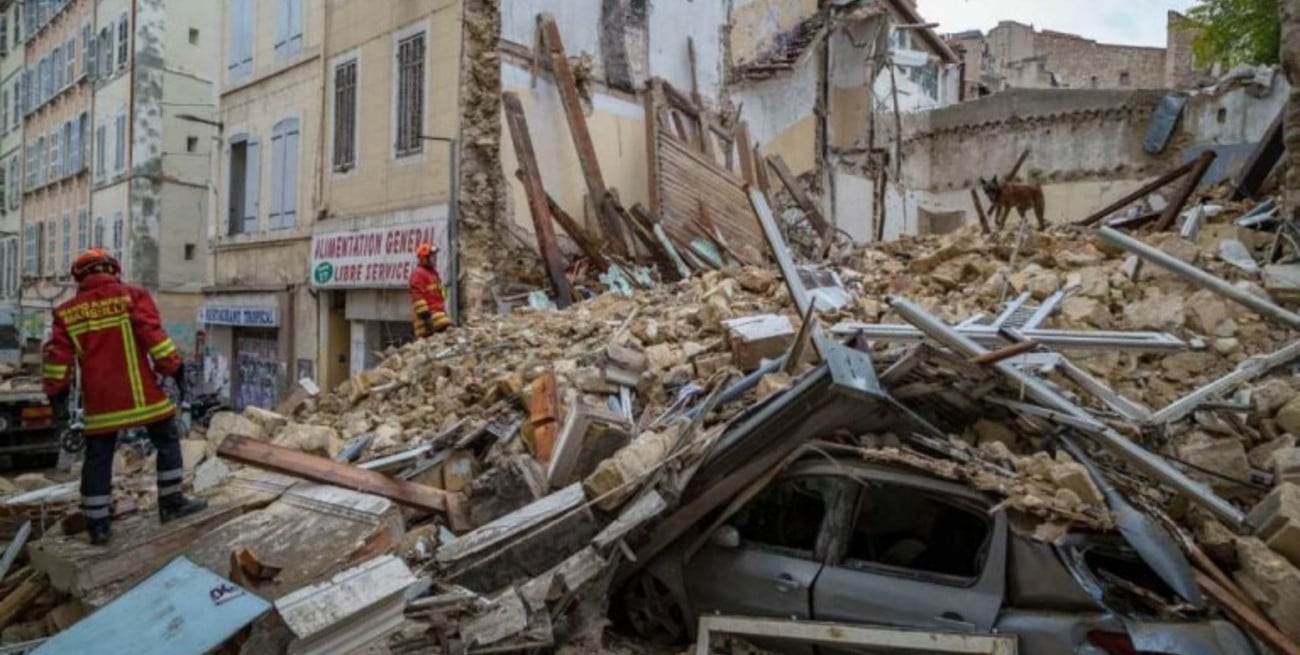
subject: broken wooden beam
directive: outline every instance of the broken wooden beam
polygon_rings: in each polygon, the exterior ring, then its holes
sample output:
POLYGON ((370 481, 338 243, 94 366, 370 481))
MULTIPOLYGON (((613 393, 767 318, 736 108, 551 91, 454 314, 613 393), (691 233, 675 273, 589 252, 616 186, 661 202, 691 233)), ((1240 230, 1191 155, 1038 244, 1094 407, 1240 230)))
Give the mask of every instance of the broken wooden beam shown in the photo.
MULTIPOLYGON (((581 224, 561 207, 549 193, 546 194, 547 205, 552 217, 577 245, 584 255, 601 269, 609 267, 609 261, 603 251, 603 243, 598 239, 592 236, 581 224)), ((516 173, 522 183, 524 181, 520 171, 516 173)))
POLYGON ((1009 182, 1015 179, 1030 153, 1030 149, 1027 148, 1022 151, 1013 167, 1005 176, 1004 180, 1009 182))
POLYGON ((830 226, 825 219, 811 198, 779 154, 768 155, 768 162, 781 180, 795 201, 800 207, 820 238, 826 239, 830 231, 830 226))
POLYGON ((1039 347, 1039 343, 1031 339, 1027 339, 998 350, 989 352, 969 359, 968 361, 972 364, 983 366, 992 364, 1027 353, 1039 347))
POLYGON ((539 463, 545 464, 550 461, 560 423, 560 408, 556 384, 556 378, 553 371, 548 371, 531 382, 528 402, 529 416, 529 430, 525 433, 532 453, 539 463))
POLYGON ((628 255, 626 237, 619 222, 602 201, 606 188, 578 92, 574 75, 566 54, 558 27, 553 16, 543 13, 538 18, 538 23, 551 63, 557 88, 574 143, 589 196, 597 205, 597 214, 605 235, 607 244, 615 254, 628 255))
POLYGON ((1086 218, 1074 223, 1081 226, 1091 226, 1101 221, 1115 212, 1127 206, 1144 198, 1148 195, 1190 172, 1197 162, 1193 161, 1185 164, 1168 172, 1149 183, 1098 211, 1086 218))
POLYGON ((989 234, 989 226, 986 212, 975 188, 971 188, 970 193, 978 218, 982 234, 989 234))
POLYGON ((1215 151, 1207 149, 1194 160, 1192 168, 1173 198, 1165 208, 1155 228, 1156 231, 1165 231, 1171 227, 1217 157, 1215 151))
POLYGON ((558 247, 546 196, 522 105, 517 95, 507 91, 503 96, 503 108, 521 168, 521 175, 534 225, 538 245, 549 277, 556 291, 556 305, 562 309, 573 303, 573 292, 566 274, 565 263, 558 247))
POLYGON ((19 585, 17 589, 5 596, 0 602, 0 628, 8 626, 40 595, 49 587, 48 583, 42 575, 31 575, 19 585))
POLYGON ((381 473, 337 462, 318 456, 243 437, 231 435, 224 440, 218 450, 218 456, 241 463, 322 483, 377 495, 407 506, 426 511, 456 515, 464 512, 463 497, 426 486, 392 478, 381 473))
POLYGON ((757 174, 753 151, 751 147, 747 123, 742 121, 737 127, 735 133, 735 138, 738 150, 741 176, 747 184, 753 185, 757 184, 757 174))

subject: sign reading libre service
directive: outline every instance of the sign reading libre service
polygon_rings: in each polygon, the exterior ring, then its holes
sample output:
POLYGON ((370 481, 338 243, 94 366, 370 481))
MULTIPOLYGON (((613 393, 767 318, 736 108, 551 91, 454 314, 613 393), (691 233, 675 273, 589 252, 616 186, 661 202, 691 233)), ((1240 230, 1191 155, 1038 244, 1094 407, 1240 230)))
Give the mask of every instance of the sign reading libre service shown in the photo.
POLYGON ((438 244, 437 266, 440 272, 445 272, 447 251, 445 221, 434 223, 418 223, 314 235, 311 247, 311 276, 313 286, 320 288, 385 288, 406 286, 415 260, 415 252, 418 245, 425 241, 438 244))

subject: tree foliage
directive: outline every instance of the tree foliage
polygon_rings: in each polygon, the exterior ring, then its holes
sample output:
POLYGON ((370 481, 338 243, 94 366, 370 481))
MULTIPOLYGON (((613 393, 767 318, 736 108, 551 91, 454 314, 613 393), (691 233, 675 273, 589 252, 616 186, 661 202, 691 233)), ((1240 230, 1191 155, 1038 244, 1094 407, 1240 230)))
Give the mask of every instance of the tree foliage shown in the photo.
POLYGON ((1201 0, 1187 12, 1188 18, 1195 24, 1198 32, 1193 44, 1194 55, 1198 66, 1206 66, 1218 63, 1230 67, 1239 64, 1273 64, 1278 62, 1281 37, 1279 10, 1279 0, 1201 0))

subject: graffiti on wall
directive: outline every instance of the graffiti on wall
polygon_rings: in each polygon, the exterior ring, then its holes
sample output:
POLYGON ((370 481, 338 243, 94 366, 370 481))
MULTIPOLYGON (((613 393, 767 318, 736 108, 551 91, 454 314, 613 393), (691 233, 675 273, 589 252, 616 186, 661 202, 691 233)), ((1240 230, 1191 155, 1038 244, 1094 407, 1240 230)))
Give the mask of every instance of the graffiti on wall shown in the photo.
POLYGON ((237 411, 250 406, 265 408, 271 408, 278 402, 286 367, 280 360, 277 340, 273 337, 249 336, 237 335, 235 339, 235 360, 234 365, 238 375, 232 399, 234 407, 237 411))

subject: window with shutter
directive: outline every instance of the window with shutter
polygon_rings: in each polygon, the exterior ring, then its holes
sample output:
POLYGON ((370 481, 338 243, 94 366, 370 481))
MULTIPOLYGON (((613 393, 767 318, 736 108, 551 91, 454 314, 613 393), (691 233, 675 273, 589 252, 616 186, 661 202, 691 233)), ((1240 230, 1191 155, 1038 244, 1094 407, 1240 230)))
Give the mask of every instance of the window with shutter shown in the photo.
POLYGON ((80 147, 78 150, 78 173, 89 166, 90 158, 89 152, 91 145, 91 137, 89 117, 88 112, 82 112, 79 116, 79 134, 80 147))
POLYGON ((7 132, 10 126, 9 113, 9 95, 10 91, 7 87, 0 91, 0 131, 7 132))
POLYGON ((39 253, 38 234, 38 226, 35 224, 30 224, 25 227, 24 234, 24 274, 30 277, 35 277, 37 273, 37 257, 39 253))
POLYGON ((251 74, 252 68, 254 29, 254 0, 228 0, 227 48, 228 52, 227 63, 228 79, 232 81, 239 80, 251 74))
POLYGON ((355 164, 356 85, 357 61, 353 60, 338 65, 335 70, 334 111, 334 141, 333 162, 334 170, 344 172, 352 169, 355 164))
POLYGON ((0 16, 0 56, 7 56, 9 48, 8 33, 8 16, 0 16))
POLYGON ((74 134, 73 125, 72 121, 68 121, 63 124, 63 135, 62 139, 64 148, 61 170, 63 176, 69 176, 73 174, 75 170, 73 166, 73 155, 75 151, 75 145, 73 140, 74 134))
POLYGON ((117 30, 117 68, 124 68, 127 62, 130 44, 130 27, 128 14, 124 13, 119 18, 117 30))
POLYGON ((14 210, 19 209, 21 202, 21 194, 18 189, 20 182, 19 174, 20 166, 20 157, 17 155, 11 157, 8 163, 9 169, 9 178, 12 182, 13 190, 10 194, 9 199, 9 209, 14 210))
POLYGON ((55 275, 57 250, 56 233, 57 226, 55 218, 51 218, 44 221, 43 239, 45 243, 45 256, 44 265, 41 273, 43 277, 51 277, 55 275))
POLYGON ((103 180, 106 173, 106 141, 107 135, 106 126, 101 125, 97 127, 96 133, 95 152, 95 177, 99 180, 103 180))
POLYGON ((281 121, 274 126, 271 146, 272 150, 272 169, 271 204, 269 216, 270 229, 283 229, 293 227, 296 222, 296 209, 298 186, 299 155, 298 151, 299 131, 299 121, 295 117, 281 121))
POLYGON ((65 45, 64 50, 65 63, 64 84, 69 86, 76 79, 75 72, 76 56, 75 39, 75 35, 68 39, 65 45))
POLYGON ((11 191, 8 187, 10 181, 8 179, 6 175, 7 169, 3 167, 0 167, 0 207, 7 207, 6 196, 11 191))
POLYGON ((261 180, 260 167, 260 144, 259 140, 251 138, 247 142, 247 159, 244 204, 245 209, 243 229, 245 233, 257 232, 257 223, 260 212, 260 184, 261 180))
POLYGON ((84 23, 81 29, 82 48, 81 53, 81 69, 82 73, 87 75, 91 74, 94 58, 94 36, 91 30, 89 23, 84 23))
POLYGON ((274 48, 278 59, 298 54, 301 50, 302 42, 302 5, 301 0, 277 0, 277 9, 274 44, 274 48))
POLYGON ((124 113, 118 115, 116 119, 115 130, 115 147, 114 172, 120 172, 125 168, 126 161, 127 129, 126 116, 124 113))
POLYGON ((398 73, 397 77, 396 136, 396 155, 400 157, 422 152, 424 142, 420 139, 423 123, 425 34, 419 33, 402 39, 398 44, 397 61, 398 73))
POLYGON ((95 218, 92 238, 93 240, 92 246, 103 248, 106 244, 105 239, 106 235, 105 220, 103 216, 99 216, 95 218))
POLYGON ((123 254, 125 234, 124 233, 124 222, 122 212, 115 212, 112 227, 112 254, 119 262, 123 262, 123 254))
POLYGON ((105 27, 100 30, 97 42, 98 54, 97 70, 99 79, 105 79, 111 76, 114 52, 113 34, 109 27, 105 27))
POLYGON ((70 270, 71 266, 72 239, 72 226, 70 214, 64 213, 62 220, 61 229, 62 243, 60 272, 65 272, 70 270))
POLYGON ((81 208, 78 213, 76 251, 81 252, 90 247, 89 238, 89 219, 88 212, 85 208, 81 208))
POLYGON ((50 61, 51 71, 51 88, 47 94, 51 97, 58 93, 64 85, 63 78, 63 74, 64 70, 63 66, 62 47, 55 47, 52 52, 50 61))
POLYGON ((62 175, 62 162, 61 158, 62 134, 60 129, 57 126, 52 132, 50 136, 49 179, 52 182, 59 180, 62 175))
POLYGON ((67 145, 67 149, 65 175, 74 175, 81 171, 80 159, 81 155, 80 130, 76 120, 69 120, 66 125, 65 132, 65 141, 67 145))

